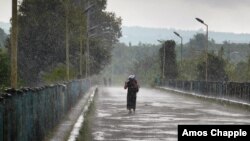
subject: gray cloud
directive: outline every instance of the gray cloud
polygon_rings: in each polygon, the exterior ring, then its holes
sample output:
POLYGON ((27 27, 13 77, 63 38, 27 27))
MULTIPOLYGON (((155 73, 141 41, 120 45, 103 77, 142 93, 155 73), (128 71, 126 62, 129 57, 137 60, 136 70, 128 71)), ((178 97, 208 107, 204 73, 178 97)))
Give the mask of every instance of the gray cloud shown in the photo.
POLYGON ((9 22, 11 15, 11 5, 12 1, 10 0, 0 0, 0 21, 7 22, 9 22))
MULTIPOLYGON (((204 27, 195 21, 194 18, 197 17, 201 18, 209 24, 209 29, 214 31, 235 32, 241 33, 242 32, 246 33, 250 33, 250 15, 249 17, 250 9, 250 0, 108 0, 108 10, 114 12, 123 19, 123 25, 128 26, 134 26, 157 27, 163 27, 183 29, 187 30, 192 29, 199 29, 204 27)), ((11 0, 0 0, 0 21, 8 22, 10 18, 11 14, 11 0)))
MULTIPOLYGON (((231 8, 245 6, 250 6, 250 1, 248 0, 188 0, 188 2, 195 4, 201 4, 206 5, 212 7, 228 8, 231 8)), ((187 3, 187 0, 183 0, 181 1, 186 1, 187 3)))
POLYGON ((250 0, 108 0, 108 10, 116 12, 119 17, 120 15, 123 19, 123 24, 126 26, 133 26, 133 25, 149 27, 162 27, 175 28, 187 30, 192 29, 197 29, 204 28, 201 24, 195 21, 194 18, 197 17, 201 18, 209 24, 209 29, 215 31, 229 32, 244 33, 250 33, 250 15, 249 17, 250 9, 250 0))

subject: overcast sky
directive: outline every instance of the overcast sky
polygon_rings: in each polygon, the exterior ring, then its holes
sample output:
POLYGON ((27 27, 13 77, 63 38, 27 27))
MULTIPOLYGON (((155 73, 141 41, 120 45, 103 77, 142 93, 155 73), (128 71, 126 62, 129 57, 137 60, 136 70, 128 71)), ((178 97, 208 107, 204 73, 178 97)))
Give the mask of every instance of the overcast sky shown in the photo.
MULTIPOLYGON (((209 30, 216 31, 228 32, 243 33, 250 33, 250 0, 108 0, 107 10, 115 12, 118 16, 122 17, 124 26, 140 26, 147 27, 168 28, 172 28, 188 30, 204 28, 205 27, 198 22, 193 18, 198 17, 204 20, 209 26, 209 30)), ((0 21, 9 22, 11 14, 11 0, 0 0, 0 21)))
POLYGON ((12 0, 0 0, 0 21, 3 22, 9 22, 10 21, 11 13, 11 6, 12 0))
POLYGON ((115 12, 118 16, 122 17, 123 21, 123 25, 128 26, 160 27, 166 28, 172 28, 188 30, 206 28, 195 20, 195 16, 205 20, 203 21, 209 25, 209 30, 226 32, 245 33, 250 33, 250 0, 108 0, 108 5, 107 10, 115 12))

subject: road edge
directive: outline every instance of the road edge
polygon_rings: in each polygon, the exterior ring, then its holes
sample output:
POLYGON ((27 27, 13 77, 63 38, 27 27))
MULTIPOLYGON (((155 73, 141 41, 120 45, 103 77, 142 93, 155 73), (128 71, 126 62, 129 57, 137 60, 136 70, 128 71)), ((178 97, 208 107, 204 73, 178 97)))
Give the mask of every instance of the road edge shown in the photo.
POLYGON ((86 117, 86 115, 89 110, 91 104, 93 103, 94 99, 95 96, 98 91, 98 88, 95 88, 95 89, 90 95, 87 101, 86 102, 85 106, 84 106, 83 110, 80 115, 77 119, 77 120, 74 125, 71 131, 69 136, 68 137, 67 141, 76 141, 76 140, 80 133, 80 131, 82 127, 83 126, 84 126, 83 124, 86 117))
POLYGON ((70 139, 71 134, 75 134, 77 133, 73 130, 76 125, 78 120, 79 120, 79 117, 87 111, 88 111, 89 104, 93 98, 98 88, 97 86, 94 86, 89 89, 89 90, 77 103, 66 116, 66 117, 58 126, 50 136, 50 137, 45 140, 48 141, 65 141, 70 139))
POLYGON ((177 94, 181 94, 182 95, 194 97, 208 101, 215 102, 223 105, 227 105, 236 106, 240 108, 243 108, 245 110, 250 111, 250 104, 242 102, 240 102, 232 100, 227 99, 219 98, 208 96, 201 95, 193 92, 190 92, 178 90, 165 87, 156 87, 154 88, 159 89, 175 93, 177 94))

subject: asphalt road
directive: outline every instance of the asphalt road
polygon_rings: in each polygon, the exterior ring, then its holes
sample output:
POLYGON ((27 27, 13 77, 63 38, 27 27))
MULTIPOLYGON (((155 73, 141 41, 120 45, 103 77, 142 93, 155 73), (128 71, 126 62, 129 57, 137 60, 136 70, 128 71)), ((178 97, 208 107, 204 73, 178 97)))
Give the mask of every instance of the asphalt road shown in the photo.
POLYGON ((95 101, 96 105, 96 109, 92 127, 92 135, 95 141, 146 141, 177 141, 177 125, 180 124, 250 124, 250 113, 236 108, 225 106, 219 104, 202 101, 197 99, 176 94, 172 94, 165 91, 150 89, 141 89, 137 95, 137 108, 135 113, 129 114, 126 108, 126 91, 121 87, 117 88, 105 88, 101 89, 95 101))

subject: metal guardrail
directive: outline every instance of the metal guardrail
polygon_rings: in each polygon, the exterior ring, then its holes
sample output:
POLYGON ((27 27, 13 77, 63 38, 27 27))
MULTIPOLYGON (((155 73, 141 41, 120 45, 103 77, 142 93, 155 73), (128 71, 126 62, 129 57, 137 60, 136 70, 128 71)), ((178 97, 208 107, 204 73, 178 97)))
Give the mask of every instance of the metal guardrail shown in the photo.
POLYGON ((37 141, 42 140, 49 135, 51 131, 55 128, 64 117, 71 108, 77 101, 82 95, 84 95, 90 86, 89 81, 85 80, 77 80, 69 82, 63 84, 59 84, 47 86, 36 88, 23 88, 18 90, 8 89, 5 94, 0 94, 0 141, 37 141))
POLYGON ((180 90, 191 92, 193 92, 200 95, 210 96, 218 98, 222 98, 232 100, 236 100, 234 101, 249 103, 250 105, 250 83, 248 82, 244 83, 234 82, 215 82, 197 81, 193 81, 173 80, 163 80, 162 82, 158 84, 158 85, 180 90))

